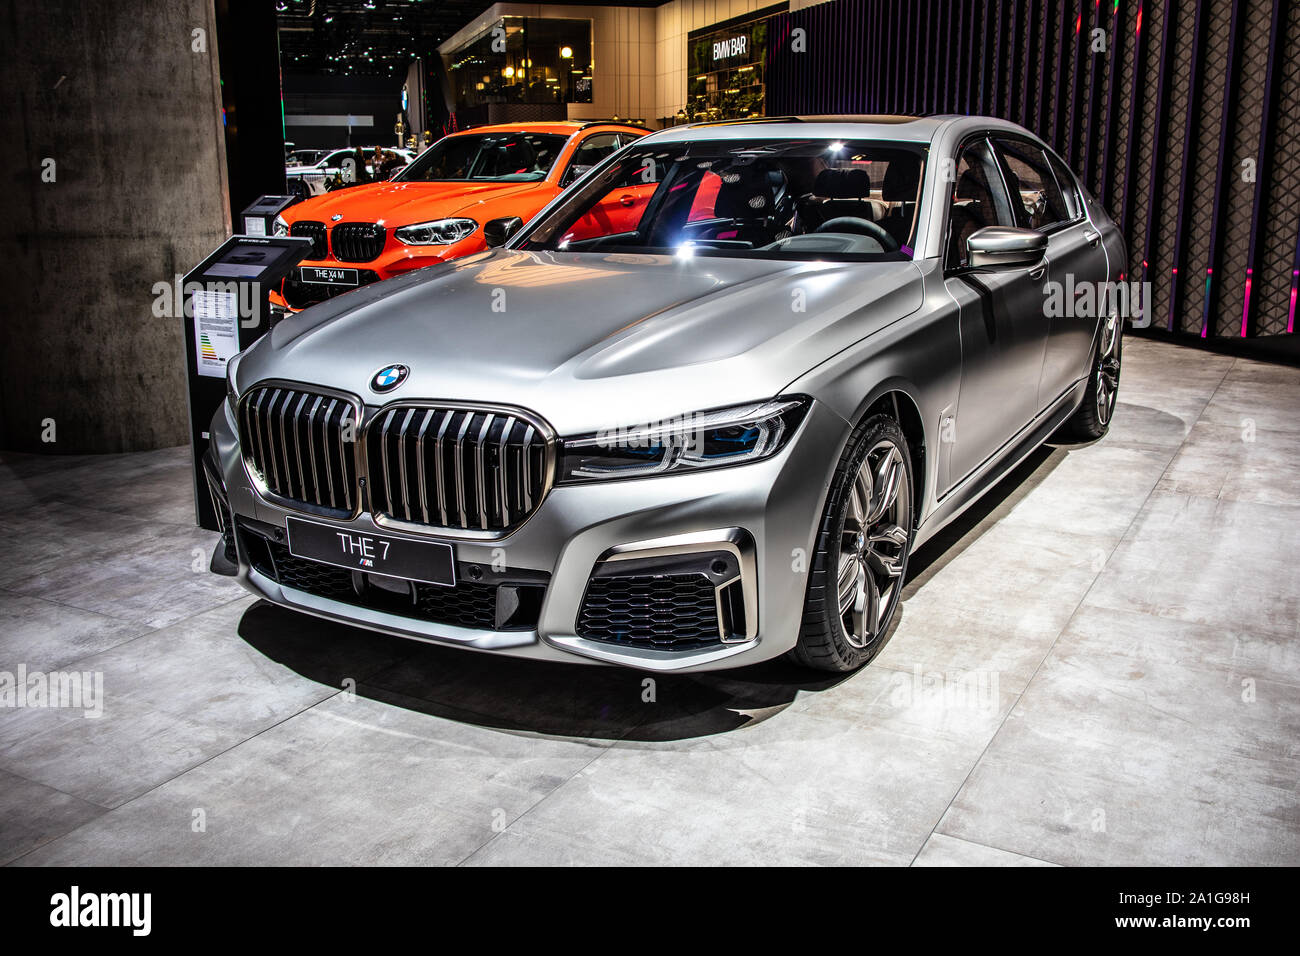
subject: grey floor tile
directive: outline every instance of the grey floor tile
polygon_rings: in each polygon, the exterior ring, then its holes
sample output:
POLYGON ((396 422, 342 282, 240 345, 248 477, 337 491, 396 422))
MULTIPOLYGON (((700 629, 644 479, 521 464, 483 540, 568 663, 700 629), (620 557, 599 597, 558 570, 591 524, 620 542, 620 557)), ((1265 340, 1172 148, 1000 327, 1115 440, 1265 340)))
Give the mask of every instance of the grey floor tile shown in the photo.
POLYGON ((244 735, 203 724, 124 699, 107 699, 102 717, 94 717, 66 709, 27 709, 6 713, 0 728, 0 768, 102 806, 113 807, 143 793, 244 740, 244 735))
POLYGON ((0 864, 6 863, 51 841, 104 814, 104 808, 4 771, 0 771, 0 864))
POLYGON ((1223 643, 1206 630, 1136 615, 1086 611, 1071 624, 999 732, 939 826, 939 832, 1037 858, 1070 864, 1121 865, 1294 864, 1300 860, 1300 744, 1300 699, 1294 684, 1274 681, 1246 659, 1225 659, 1223 643), (1149 652, 1158 643, 1164 652, 1149 652))
POLYGON ((20 541, 32 541, 35 554, 29 565, 0 572, 0 587, 128 621, 158 627, 191 615, 197 610, 224 603, 244 593, 232 579, 209 573, 208 560, 219 536, 201 529, 169 524, 151 525, 133 518, 54 503, 20 515, 0 514, 0 533, 20 541))
POLYGON ((657 744, 618 743, 472 857, 470 864, 656 864, 719 865, 910 864, 988 740, 1011 698, 1002 694, 988 712, 947 707, 938 698, 902 699, 897 674, 869 669, 829 691, 800 698, 793 706, 724 736, 657 744))
POLYGON ((1251 631, 1293 636, 1300 634, 1300 565, 1294 558, 1300 551, 1300 506, 1269 505, 1156 492, 1086 598, 1088 606, 1134 611, 1237 631, 1248 621, 1251 631))
POLYGON ((1049 867, 1055 864, 959 839, 935 832, 926 843, 913 865, 924 867, 1049 867))
POLYGON ((96 613, 53 603, 37 597, 0 590, 0 670, 14 671, 19 663, 25 664, 29 671, 49 671, 68 666, 81 659, 129 640, 145 631, 147 627, 96 613))
POLYGON ((1273 365, 1239 359, 1228 373, 1201 417, 1204 422, 1240 429, 1252 426, 1258 430, 1300 433, 1300 418, 1295 414, 1300 405, 1300 369, 1273 365))
POLYGON ((1120 537, 1125 533, 1171 461, 1172 453, 1164 448, 1113 443, 1106 439, 1097 444, 1071 450, 1001 521, 1003 525, 1033 527, 1050 534, 1063 530, 1084 534, 1120 537))
POLYGON ((402 706, 400 700, 385 702, 339 696, 328 700, 23 859, 22 864, 283 864, 287 865, 396 864, 448 864, 458 862, 592 760, 601 750, 589 744, 513 735, 428 716, 402 706), (195 833, 196 811, 201 811, 206 830, 195 833))
POLYGON ((1021 691, 1092 584, 1120 538, 1048 530, 1027 525, 1000 524, 990 529, 911 593, 905 593, 897 630, 874 664, 909 672, 918 667, 927 672, 966 674, 974 671, 996 675, 1003 690, 1021 691))
POLYGON ((1214 424, 1203 421, 1197 423, 1173 460, 1158 486, 1161 491, 1205 497, 1249 501, 1265 504, 1300 505, 1300 470, 1295 466, 1300 460, 1300 432, 1283 432, 1214 424))

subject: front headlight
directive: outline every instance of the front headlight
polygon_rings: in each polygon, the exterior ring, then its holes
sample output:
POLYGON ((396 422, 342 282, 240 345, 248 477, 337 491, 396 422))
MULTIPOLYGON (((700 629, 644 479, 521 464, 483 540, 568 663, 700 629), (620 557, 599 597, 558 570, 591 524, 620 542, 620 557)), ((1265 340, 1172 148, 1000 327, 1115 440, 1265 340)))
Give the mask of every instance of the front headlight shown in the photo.
POLYGON ((476 221, 468 218, 452 218, 398 227, 393 234, 401 242, 408 245, 448 245, 465 238, 474 232, 478 225, 476 221))
POLYGON ((235 380, 235 374, 236 373, 238 354, 230 359, 227 364, 226 377, 226 398, 233 413, 237 409, 239 395, 235 380))
POLYGON ((564 439, 560 453, 558 481, 566 482, 647 476, 758 461, 778 452, 794 432, 812 400, 803 395, 701 412, 671 420, 611 429, 594 434, 564 439))
POLYGON ((274 218, 273 227, 273 236, 278 237, 288 236, 289 232, 289 228, 287 223, 282 216, 278 215, 274 218))

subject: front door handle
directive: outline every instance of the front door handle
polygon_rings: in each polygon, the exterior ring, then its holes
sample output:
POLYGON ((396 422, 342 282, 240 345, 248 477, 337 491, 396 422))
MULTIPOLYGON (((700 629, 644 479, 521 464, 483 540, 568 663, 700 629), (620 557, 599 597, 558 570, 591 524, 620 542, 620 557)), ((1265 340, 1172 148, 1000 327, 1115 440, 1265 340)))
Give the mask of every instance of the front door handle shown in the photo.
POLYGON ((1100 235, 1098 232, 1089 230, 1084 233, 1084 237, 1088 242, 1090 246, 1095 248, 1098 244, 1100 239, 1100 235))

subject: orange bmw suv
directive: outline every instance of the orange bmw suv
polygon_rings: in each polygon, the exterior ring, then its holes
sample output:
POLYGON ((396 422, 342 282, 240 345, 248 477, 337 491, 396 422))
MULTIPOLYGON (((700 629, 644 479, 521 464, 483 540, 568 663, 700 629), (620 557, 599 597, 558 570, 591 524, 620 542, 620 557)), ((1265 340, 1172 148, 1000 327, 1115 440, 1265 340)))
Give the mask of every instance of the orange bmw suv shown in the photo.
POLYGON ((641 127, 608 122, 557 121, 486 126, 452 134, 436 142, 389 181, 352 187, 309 199, 288 208, 276 222, 275 233, 311 238, 313 250, 271 298, 273 306, 296 311, 356 287, 486 249, 482 226, 492 219, 516 216, 527 222, 565 187, 612 152, 649 132, 641 127))

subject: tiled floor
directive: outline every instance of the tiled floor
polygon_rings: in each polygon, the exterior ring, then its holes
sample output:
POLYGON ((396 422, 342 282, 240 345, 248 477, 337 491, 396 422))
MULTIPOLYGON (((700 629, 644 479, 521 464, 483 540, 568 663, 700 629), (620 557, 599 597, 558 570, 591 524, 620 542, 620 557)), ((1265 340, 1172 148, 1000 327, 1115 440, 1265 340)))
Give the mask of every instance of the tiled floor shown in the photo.
POLYGON ((1300 371, 1130 339, 1118 416, 1109 438, 1094 447, 1040 451, 938 543, 918 553, 896 636, 873 666, 844 680, 820 680, 779 663, 695 678, 660 678, 649 696, 639 672, 534 664, 437 649, 324 623, 260 604, 204 568, 214 537, 190 526, 187 450, 92 458, 0 456, 0 531, 14 559, 0 567, 0 672, 82 672, 103 677, 103 716, 67 709, 0 707, 0 863, 474 863, 1294 864, 1300 856, 1300 371))

